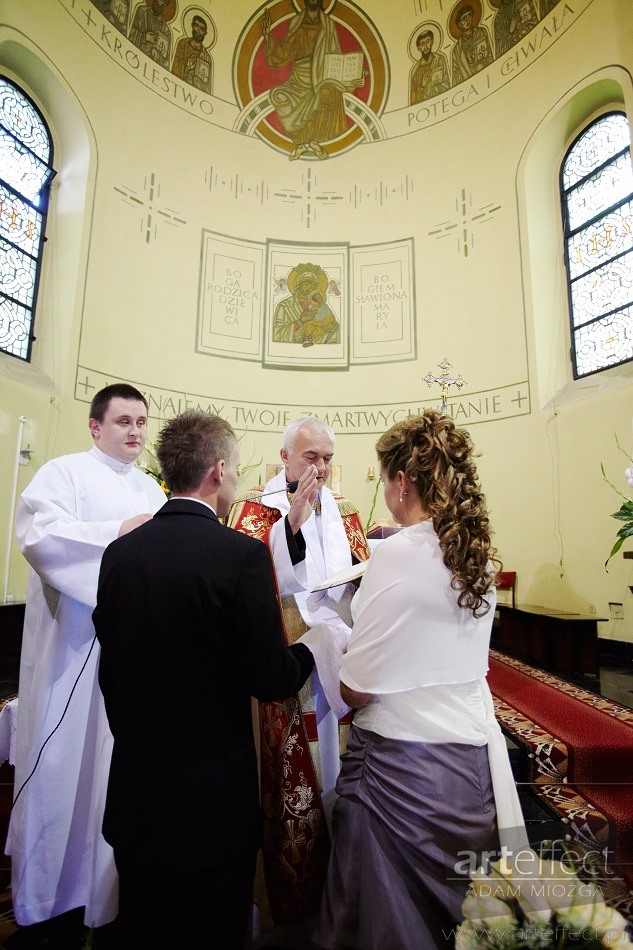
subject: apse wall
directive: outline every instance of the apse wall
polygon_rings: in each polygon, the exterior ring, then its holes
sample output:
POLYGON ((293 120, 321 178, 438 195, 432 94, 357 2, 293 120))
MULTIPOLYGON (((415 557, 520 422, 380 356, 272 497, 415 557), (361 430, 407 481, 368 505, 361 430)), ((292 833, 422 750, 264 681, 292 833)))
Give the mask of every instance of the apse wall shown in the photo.
MULTIPOLYGON (((601 625, 601 636, 633 640, 630 569, 617 557, 606 574, 603 566, 618 526, 609 516, 621 502, 601 479, 600 462, 624 491, 624 461, 615 447, 614 432, 631 450, 631 365, 574 384, 568 357, 569 337, 557 170, 570 140, 598 110, 613 106, 632 114, 633 14, 627 0, 574 0, 535 4, 523 38, 507 46, 498 0, 472 4, 487 65, 463 79, 457 20, 466 0, 449 8, 440 0, 324 2, 324 15, 347 56, 360 49, 364 84, 349 80, 339 100, 347 118, 338 130, 335 106, 326 104, 313 124, 329 130, 320 143, 299 150, 278 117, 291 66, 271 68, 263 61, 262 26, 266 8, 279 45, 304 6, 289 1, 164 3, 170 55, 142 46, 134 4, 72 0, 24 1, 2 7, 0 65, 41 107, 54 135, 56 169, 32 366, 0 354, 2 482, 11 485, 20 415, 27 416, 23 440, 34 450, 30 464, 18 470, 19 491, 47 458, 89 446, 86 418, 91 393, 111 380, 136 384, 150 399, 151 437, 164 419, 191 405, 218 411, 242 434, 242 461, 254 465, 247 482, 254 485, 278 459, 281 429, 292 417, 313 412, 329 421, 336 433, 343 491, 368 518, 376 483, 366 478, 378 434, 399 418, 440 402, 440 386, 423 381, 447 357, 450 377, 467 381, 449 388, 449 409, 457 422, 469 428, 481 454, 479 465, 503 562, 519 573, 520 599, 606 615, 609 601, 624 603, 625 619, 601 625), (194 14, 206 20, 207 61, 197 62, 201 77, 177 75, 176 49, 191 33, 194 14), (418 36, 429 30, 437 55, 435 88, 414 92, 418 36), (306 271, 314 275, 314 287, 296 304, 306 271)), ((25 593, 26 575, 20 555, 12 549, 9 591, 19 600, 25 593)), ((5 538, 11 514, 5 503, 0 528, 5 538)), ((374 515, 388 515, 380 498, 374 515)))

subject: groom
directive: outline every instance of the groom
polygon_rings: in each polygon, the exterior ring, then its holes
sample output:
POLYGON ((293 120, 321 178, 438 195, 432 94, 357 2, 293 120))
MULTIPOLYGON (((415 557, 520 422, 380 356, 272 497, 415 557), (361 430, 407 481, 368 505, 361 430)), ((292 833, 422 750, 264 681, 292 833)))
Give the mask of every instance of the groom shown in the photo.
POLYGON ((222 418, 191 410, 167 423, 159 435, 156 453, 172 497, 151 522, 105 549, 93 619, 101 647, 99 677, 114 742, 103 829, 104 836, 113 846, 120 882, 119 926, 126 946, 214 947, 218 933, 223 933, 222 947, 243 950, 251 904, 255 858, 261 839, 256 755, 252 729, 251 695, 264 701, 279 700, 301 688, 313 667, 312 653, 302 643, 289 647, 284 644, 269 553, 262 543, 222 525, 232 504, 238 479, 239 451, 233 428, 222 418))

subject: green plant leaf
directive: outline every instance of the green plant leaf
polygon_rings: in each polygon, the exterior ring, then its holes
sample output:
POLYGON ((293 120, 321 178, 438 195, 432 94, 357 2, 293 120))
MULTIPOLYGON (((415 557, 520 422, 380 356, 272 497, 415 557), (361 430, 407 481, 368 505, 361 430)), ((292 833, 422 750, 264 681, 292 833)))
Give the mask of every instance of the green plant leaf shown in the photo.
POLYGON ((365 527, 365 534, 368 531, 371 525, 373 515, 377 501, 378 492, 381 485, 381 481, 380 476, 377 480, 372 501, 372 503, 368 518, 365 527))
POLYGON ((605 569, 607 569, 607 566, 610 560, 620 549, 625 539, 626 538, 622 537, 617 540, 612 549, 605 563, 605 569))
POLYGON ((621 506, 619 510, 610 516, 616 519, 623 521, 633 521, 633 502, 629 501, 621 506))
POLYGON ((633 458, 623 447, 620 443, 616 432, 615 435, 615 439, 617 448, 622 452, 630 463, 633 464, 633 458))
MULTIPOLYGON (((633 535, 633 499, 626 495, 615 485, 607 478, 603 463, 600 463, 601 472, 604 481, 623 499, 623 503, 618 511, 611 515, 614 519, 624 523, 617 532, 617 539, 605 563, 605 569, 608 573, 608 564, 612 557, 617 554, 625 540, 633 535)), ((633 462, 633 460, 620 443, 616 432, 615 439, 617 448, 626 456, 629 462, 633 462)))
POLYGON ((626 502, 631 500, 607 478, 604 468, 604 466, 601 462, 601 470, 604 481, 622 498, 626 501, 626 502))

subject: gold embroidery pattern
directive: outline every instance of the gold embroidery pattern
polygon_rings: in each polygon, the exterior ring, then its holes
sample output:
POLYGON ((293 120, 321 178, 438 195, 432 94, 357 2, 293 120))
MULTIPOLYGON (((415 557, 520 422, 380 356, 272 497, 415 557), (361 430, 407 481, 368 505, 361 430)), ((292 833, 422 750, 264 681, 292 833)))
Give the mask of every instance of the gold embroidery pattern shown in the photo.
POLYGON ((321 890, 329 853, 329 837, 325 823, 319 794, 305 775, 312 774, 310 751, 296 696, 282 702, 260 703, 262 786, 262 806, 264 830, 264 861, 269 901, 275 921, 297 919, 315 913, 319 906, 321 890))
MULTIPOLYGON (((328 862, 330 842, 321 799, 319 782, 314 766, 300 699, 296 695, 282 702, 259 703, 260 723, 261 778, 264 844, 263 860, 270 911, 276 924, 307 917, 318 911, 328 862)), ((230 524, 238 530, 267 542, 271 528, 282 516, 278 510, 268 508, 250 493, 251 501, 245 500, 234 508, 230 524)), ((350 547, 359 560, 367 559, 370 553, 356 508, 343 500, 337 500, 350 547)), ((286 616, 288 604, 284 603, 282 613, 286 642, 292 642, 291 612, 286 616)))
POLYGON ((371 554, 366 538, 365 533, 357 513, 353 513, 343 517, 343 522, 350 547, 354 554, 361 560, 368 560, 371 554))
POLYGON ((278 510, 267 508, 258 502, 245 501, 235 506, 228 522, 230 527, 250 536, 265 541, 268 533, 272 527, 280 518, 281 514, 278 510))
POLYGON ((351 502, 346 499, 339 497, 335 498, 340 513, 343 518, 349 515, 357 515, 359 514, 358 510, 351 502))

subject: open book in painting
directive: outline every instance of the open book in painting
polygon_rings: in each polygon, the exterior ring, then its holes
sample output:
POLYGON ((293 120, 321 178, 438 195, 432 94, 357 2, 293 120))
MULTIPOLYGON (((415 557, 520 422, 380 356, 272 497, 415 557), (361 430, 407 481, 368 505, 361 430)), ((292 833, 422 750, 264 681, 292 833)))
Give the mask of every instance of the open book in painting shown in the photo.
POLYGON ((361 52, 353 52, 351 53, 329 53, 325 55, 324 79, 330 79, 337 80, 344 84, 351 84, 361 79, 363 72, 363 64, 364 54, 361 52))

